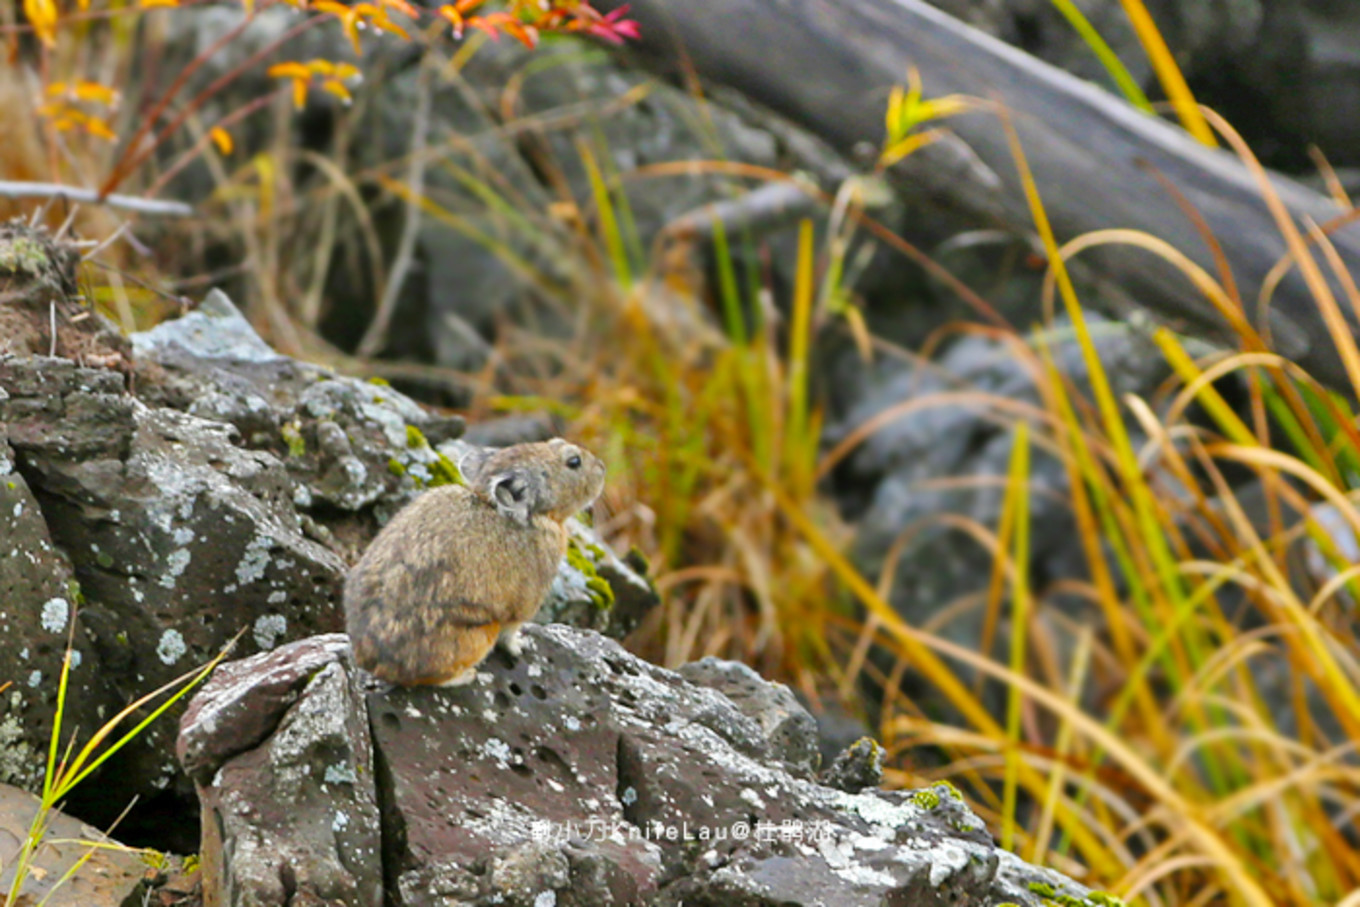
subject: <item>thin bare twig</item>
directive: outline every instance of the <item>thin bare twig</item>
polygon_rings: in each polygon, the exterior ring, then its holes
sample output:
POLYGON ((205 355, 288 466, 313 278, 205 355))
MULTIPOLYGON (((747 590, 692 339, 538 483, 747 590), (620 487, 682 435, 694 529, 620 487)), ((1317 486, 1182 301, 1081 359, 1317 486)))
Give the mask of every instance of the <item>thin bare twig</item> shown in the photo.
POLYGON ((54 199, 63 198, 70 201, 89 204, 99 204, 147 215, 175 217, 190 217, 195 213, 191 206, 183 202, 149 199, 119 194, 110 194, 101 199, 97 190, 52 183, 17 181, 0 181, 0 197, 15 198, 33 198, 54 199))

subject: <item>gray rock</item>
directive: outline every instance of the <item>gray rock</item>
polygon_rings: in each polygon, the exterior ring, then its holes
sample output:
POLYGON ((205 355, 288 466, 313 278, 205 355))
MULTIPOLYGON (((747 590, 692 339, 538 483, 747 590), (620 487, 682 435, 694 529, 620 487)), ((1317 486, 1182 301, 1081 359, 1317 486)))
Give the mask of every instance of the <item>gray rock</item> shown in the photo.
MULTIPOLYGON (((57 810, 51 810, 43 842, 34 853, 15 904, 45 904, 51 907, 120 907, 142 903, 146 893, 148 868, 141 851, 126 847, 94 828, 57 810), (66 882, 61 880, 89 853, 88 859, 66 882)), ((0 784, 0 888, 7 894, 13 883, 21 847, 28 836, 41 800, 9 784, 0 784)))
MULTIPOLYGON (((80 588, 68 558, 53 544, 39 504, 22 473, 10 471, 0 475, 0 602, 0 633, 7 643, 0 647, 0 675, 13 681, 12 687, 0 695, 0 781, 35 789, 41 786, 55 711, 56 688, 80 588)), ((101 666, 85 633, 78 633, 74 639, 67 708, 67 726, 97 727, 108 702, 103 682, 96 676, 101 666)), ((0 443, 0 461, 12 462, 13 452, 0 443)))
MULTIPOLYGON (((829 441, 841 440, 876 418, 887 420, 858 446, 841 471, 842 494, 850 509, 860 516, 855 555, 871 576, 888 566, 895 571, 891 597, 895 607, 914 624, 927 621, 940 607, 986 588, 992 556, 964 532, 938 519, 943 514, 952 514, 991 528, 998 525, 1013 437, 1003 421, 979 406, 929 405, 931 396, 957 391, 1042 405, 1033 376, 1005 343, 974 334, 960 339, 930 366, 885 361, 854 390, 842 391, 857 402, 827 428, 829 441)), ((1033 446, 1030 478, 1031 576, 1082 576, 1081 550, 1072 544, 1074 530, 1068 505, 1067 471, 1056 458, 1033 446)), ((1116 395, 1149 392, 1168 374, 1164 360, 1137 329, 1087 313, 1093 339, 1116 395)), ((1064 317, 1044 337, 1060 370, 1089 394, 1089 380, 1079 346, 1064 317)), ((981 615, 974 611, 975 620, 953 621, 945 630, 952 638, 975 646, 981 615)))
MULTIPOLYGON (((121 353, 89 334, 85 358, 107 366, 92 369, 68 358, 0 355, 0 587, 0 629, 6 636, 0 668, 16 684, 0 701, 0 780, 39 785, 54 715, 58 673, 77 604, 66 728, 78 727, 84 740, 125 704, 206 662, 241 632, 243 655, 343 626, 338 601, 345 570, 384 520, 429 485, 457 479, 456 471, 434 447, 460 434, 463 421, 435 416, 388 386, 348 378, 274 354, 223 294, 213 292, 198 310, 135 337, 127 350, 136 359, 132 394, 121 353)), ((144 812, 154 827, 144 833, 167 845, 176 832, 162 818, 193 795, 168 752, 182 703, 117 754, 100 777, 76 790, 69 806, 91 821, 111 821, 138 795, 144 804, 167 798, 144 812)), ((575 566, 564 566, 563 602, 575 602, 584 588, 594 625, 624 633, 656 599, 645 579, 587 535, 575 566), (604 589, 615 597, 609 608, 597 600, 604 589)), ((0 306, 7 317, 26 309, 0 306)))
MULTIPOLYGON (((384 846, 380 855, 353 851, 352 874, 387 879, 389 903, 397 905, 748 905, 1013 903, 1038 907, 1042 898, 1032 887, 1079 899, 1088 893, 1078 885, 997 850, 982 823, 946 784, 915 792, 847 793, 787 771, 762 732, 787 720, 787 691, 753 677, 737 676, 742 703, 638 659, 599 634, 558 626, 528 626, 522 658, 494 654, 471 685, 457 688, 399 688, 373 683, 361 702, 348 693, 328 702, 344 717, 346 752, 360 750, 352 735, 351 710, 367 706, 384 846)), ((349 674, 342 641, 323 637, 225 667, 195 701, 184 723, 180 751, 196 780, 244 758, 263 765, 258 751, 321 751, 341 719, 289 723, 321 678, 349 674), (257 745, 257 734, 275 725, 281 729, 257 745)), ((272 825, 274 790, 249 773, 220 770, 205 795, 205 813, 229 802, 241 828, 272 825)), ((329 833, 315 821, 285 821, 275 845, 287 853, 330 854, 329 833)), ((205 863, 221 860, 222 886, 238 892, 227 836, 220 856, 205 853, 205 863)), ((315 776, 300 788, 311 793, 299 816, 326 815, 315 776)), ((712 662, 693 670, 712 681, 730 684, 736 674, 712 662)), ((348 803, 348 787, 330 795, 348 803)))
MULTIPOLYGON (((437 417, 385 383, 365 382, 277 354, 259 336, 223 292, 213 290, 195 311, 132 337, 142 379, 141 398, 237 427, 246 445, 272 453, 287 465, 295 502, 303 511, 326 504, 349 514, 379 504, 391 513, 434 477, 440 462, 431 446, 457 436, 463 429, 462 419, 437 417)), ((360 526, 342 528, 341 537, 362 533, 360 526)))
POLYGON ((184 714, 178 752, 184 768, 194 780, 202 807, 203 902, 211 907, 270 907, 285 904, 324 904, 377 907, 383 904, 381 845, 371 744, 358 673, 350 660, 347 638, 338 635, 317 637, 220 667, 184 714))
MULTIPOLYGON (((346 565, 338 555, 305 536, 293 506, 287 471, 273 455, 233 445, 234 427, 163 408, 151 409, 132 399, 132 430, 124 456, 70 460, 43 453, 53 442, 18 447, 25 474, 40 485, 43 496, 42 516, 58 548, 70 555, 87 604, 81 620, 94 634, 102 682, 111 690, 150 691, 211 658, 239 631, 249 629, 248 648, 269 648, 283 639, 339 627, 337 600, 346 565)), ((129 797, 144 785, 162 789, 179 774, 168 754, 174 730, 166 723, 150 726, 122 755, 129 797)), ((56 431, 98 431, 88 422, 61 417, 56 431)))
POLYGON ((785 685, 767 681, 747 665, 708 656, 699 661, 682 665, 677 672, 689 682, 716 690, 721 693, 746 716, 757 722, 767 746, 761 758, 781 764, 790 774, 810 778, 820 766, 821 756, 818 746, 818 729, 816 721, 785 685))
POLYGON ((820 779, 823 784, 850 793, 859 793, 866 789, 879 786, 883 778, 883 762, 886 752, 883 747, 871 738, 864 737, 840 753, 820 779))

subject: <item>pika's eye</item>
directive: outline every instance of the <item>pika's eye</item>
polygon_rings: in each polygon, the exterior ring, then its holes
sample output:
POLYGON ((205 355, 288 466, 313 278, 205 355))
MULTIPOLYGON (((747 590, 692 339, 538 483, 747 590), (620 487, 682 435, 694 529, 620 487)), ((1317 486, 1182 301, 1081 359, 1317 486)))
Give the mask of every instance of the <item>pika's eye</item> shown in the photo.
POLYGON ((582 459, 579 454, 574 454, 568 458, 566 462, 567 467, 574 470, 579 468, 582 464, 582 459))

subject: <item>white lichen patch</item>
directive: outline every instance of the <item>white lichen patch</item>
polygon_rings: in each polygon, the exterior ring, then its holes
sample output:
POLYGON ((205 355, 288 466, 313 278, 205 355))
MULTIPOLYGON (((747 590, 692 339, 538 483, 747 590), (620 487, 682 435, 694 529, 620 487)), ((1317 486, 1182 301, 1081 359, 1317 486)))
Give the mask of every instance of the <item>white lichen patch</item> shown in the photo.
POLYGON ((823 859, 835 874, 853 885, 891 887, 896 885, 897 881, 892 874, 857 862, 854 845, 849 841, 839 841, 827 836, 818 842, 818 851, 823 859))
MULTIPOLYGON (((24 731, 16 714, 10 714, 0 721, 0 782, 23 785, 31 782, 34 778, 41 779, 40 768, 42 762, 31 745, 25 739, 24 731)), ((11 697, 12 708, 19 708, 22 700, 16 690, 11 697)))
POLYGON ((41 685, 43 678, 42 672, 39 670, 33 670, 30 674, 27 681, 30 688, 36 688, 41 685))
POLYGON ((636 789, 631 786, 627 786, 620 797, 621 802, 626 806, 631 806, 637 802, 638 796, 636 789))
POLYGON ((239 584, 244 585, 262 579, 269 564, 269 553, 275 542, 274 538, 267 533, 262 532, 251 539, 237 566, 235 574, 239 584))
POLYGON ((343 812, 337 812, 334 816, 331 825, 332 831, 337 834, 341 833, 348 825, 350 820, 347 814, 343 812))
POLYGON ((556 907, 557 901, 557 897, 555 891, 549 890, 540 893, 536 896, 533 903, 533 907, 556 907))
POLYGON ((755 808, 761 810, 765 809, 766 805, 764 801, 755 790, 749 788, 745 788, 741 790, 739 795, 741 799, 751 805, 755 808))
POLYGON ((358 779, 357 774, 353 766, 347 763, 336 763, 326 767, 323 778, 324 782, 330 784, 356 784, 358 779))
POLYGON ((181 632, 172 628, 164 631, 157 646, 156 654, 162 663, 166 665, 173 665, 187 652, 187 646, 181 632))
POLYGON ((930 865, 929 883, 932 887, 938 888, 957 874, 967 868, 969 861, 968 853, 962 848, 952 844, 941 842, 930 849, 929 855, 930 865))
POLYGON ((261 650, 271 650, 276 646, 280 638, 286 634, 287 628, 287 618, 280 614, 265 614, 256 619, 253 626, 253 637, 256 644, 261 650))
POLYGON ((41 611, 41 624, 44 630, 54 633, 61 633, 66 628, 69 612, 69 603, 60 598, 53 598, 45 602, 41 611))
POLYGON ((502 767, 508 767, 511 753, 511 750, 508 744, 498 738, 489 738, 482 747, 482 751, 483 755, 500 763, 502 767))
POLYGON ((185 548, 180 548, 171 552, 166 558, 166 570, 159 580, 159 584, 164 588, 171 589, 175 587, 177 579, 184 573, 191 560, 191 552, 185 548))

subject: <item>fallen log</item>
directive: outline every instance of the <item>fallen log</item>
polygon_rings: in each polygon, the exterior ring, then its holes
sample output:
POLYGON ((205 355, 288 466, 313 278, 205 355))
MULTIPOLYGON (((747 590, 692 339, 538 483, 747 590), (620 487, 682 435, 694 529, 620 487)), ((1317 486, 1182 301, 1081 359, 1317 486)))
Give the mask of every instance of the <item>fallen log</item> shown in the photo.
MULTIPOLYGON (((1287 246, 1249 170, 1232 153, 1203 146, 1176 126, 1137 111, 1119 98, 963 24, 920 0, 692 0, 680 6, 663 0, 629 0, 629 16, 641 22, 642 39, 628 49, 650 68, 672 76, 689 66, 703 81, 730 88, 798 124, 850 156, 881 144, 888 93, 916 66, 928 98, 958 93, 1001 102, 1008 109, 1060 243, 1099 228, 1133 228, 1167 241, 1212 274, 1218 274, 1209 246, 1163 181, 1175 187, 1201 215, 1222 247, 1251 319, 1257 321, 1256 294, 1287 246)), ((891 175, 900 192, 927 197, 985 221, 1032 233, 1032 224, 1005 131, 995 113, 976 113, 948 121, 960 141, 939 143, 897 165, 891 175)), ((1186 278, 1144 250, 1108 247, 1082 255, 1099 277, 1183 330, 1224 336, 1225 322, 1186 278)), ((1334 387, 1350 387, 1313 295, 1295 269, 1275 291, 1268 316, 1276 348, 1334 387)), ((1337 203, 1280 175, 1270 178, 1297 224, 1329 222, 1344 213, 1337 203)), ((1347 223, 1331 235, 1342 261, 1360 277, 1360 227, 1347 223)), ((599 10, 618 9, 623 0, 599 0, 599 10)))

